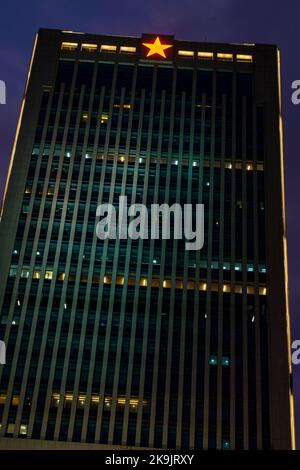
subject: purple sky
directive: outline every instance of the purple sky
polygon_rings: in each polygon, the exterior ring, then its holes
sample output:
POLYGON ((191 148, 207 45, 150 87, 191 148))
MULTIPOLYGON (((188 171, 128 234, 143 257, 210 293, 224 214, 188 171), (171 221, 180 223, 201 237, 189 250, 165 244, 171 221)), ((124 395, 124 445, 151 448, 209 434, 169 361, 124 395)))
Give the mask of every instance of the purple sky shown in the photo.
MULTIPOLYGON (((292 318, 292 339, 300 339, 300 318, 297 310, 300 300, 300 251, 297 245, 300 235, 299 211, 300 191, 298 176, 300 169, 298 146, 300 115, 300 105, 296 106, 291 103, 291 82, 300 78, 300 53, 298 49, 300 42, 300 0, 290 0, 286 3, 278 0, 254 0, 247 2, 239 0, 153 0, 146 1, 136 0, 116 0, 109 2, 91 0, 87 2, 64 0, 46 2, 28 0, 24 2, 1 2, 0 54, 0 80, 6 81, 7 91, 7 106, 0 105, 0 197, 2 197, 3 189, 6 178, 10 154, 35 33, 41 27, 45 27, 101 34, 138 35, 147 32, 165 34, 174 34, 177 39, 182 39, 199 41, 266 43, 277 44, 281 50, 283 104, 285 147, 286 198, 289 263, 290 306, 292 318)), ((295 409, 298 423, 298 445, 300 449, 300 365, 295 367, 294 382, 296 397, 295 409)))

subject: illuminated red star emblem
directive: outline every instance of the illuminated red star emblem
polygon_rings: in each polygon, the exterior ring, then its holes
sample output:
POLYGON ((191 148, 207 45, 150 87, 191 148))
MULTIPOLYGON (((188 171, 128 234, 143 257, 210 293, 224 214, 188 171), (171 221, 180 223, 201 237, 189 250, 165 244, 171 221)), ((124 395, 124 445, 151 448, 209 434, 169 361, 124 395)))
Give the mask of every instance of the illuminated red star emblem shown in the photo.
POLYGON ((146 57, 149 57, 155 54, 157 54, 164 58, 166 58, 165 50, 170 48, 173 46, 169 44, 162 44, 159 37, 157 36, 154 42, 155 43, 143 43, 143 45, 149 49, 149 50, 146 57))

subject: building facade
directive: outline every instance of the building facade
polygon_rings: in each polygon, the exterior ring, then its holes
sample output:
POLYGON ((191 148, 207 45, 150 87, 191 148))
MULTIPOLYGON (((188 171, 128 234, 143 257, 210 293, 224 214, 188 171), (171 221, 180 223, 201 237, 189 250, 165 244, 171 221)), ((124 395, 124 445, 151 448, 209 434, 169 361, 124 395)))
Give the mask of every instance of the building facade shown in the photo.
POLYGON ((0 366, 0 445, 5 446, 8 439, 22 440, 61 441, 107 445, 159 448, 288 449, 294 446, 293 413, 287 287, 279 53, 275 46, 219 44, 179 41, 172 36, 144 35, 140 38, 93 35, 54 30, 40 30, 37 35, 24 96, 1 213, 0 338, 6 344, 6 364, 0 366), (184 240, 98 239, 96 235, 96 210, 99 203, 117 204, 123 194, 130 203, 204 204, 205 240, 202 250, 186 251, 184 240))

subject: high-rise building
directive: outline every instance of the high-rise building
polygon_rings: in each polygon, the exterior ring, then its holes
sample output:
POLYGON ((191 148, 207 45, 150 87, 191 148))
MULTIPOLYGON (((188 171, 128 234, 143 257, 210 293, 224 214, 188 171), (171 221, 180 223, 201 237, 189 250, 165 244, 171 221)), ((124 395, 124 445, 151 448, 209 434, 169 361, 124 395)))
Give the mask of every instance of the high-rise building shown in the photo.
POLYGON ((139 37, 104 36, 43 29, 37 34, 20 116, 3 203, 0 230, 0 338, 6 344, 6 365, 0 365, 0 446, 32 445, 63 446, 63 441, 106 445, 159 448, 288 449, 294 446, 293 411, 288 310, 279 52, 276 46, 248 44, 217 44, 176 40, 173 36, 147 34, 139 37), (96 235, 96 211, 99 203, 117 204, 121 195, 128 197, 128 203, 204 204, 205 238, 202 250, 186 251, 184 240, 140 239, 99 240, 96 235))

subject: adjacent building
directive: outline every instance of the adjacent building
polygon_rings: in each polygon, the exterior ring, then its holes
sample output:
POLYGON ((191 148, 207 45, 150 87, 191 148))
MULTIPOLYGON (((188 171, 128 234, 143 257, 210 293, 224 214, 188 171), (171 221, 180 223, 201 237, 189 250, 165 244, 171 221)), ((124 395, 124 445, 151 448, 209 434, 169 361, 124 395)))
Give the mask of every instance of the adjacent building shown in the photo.
POLYGON ((47 441, 47 447, 67 440, 79 448, 85 443, 97 445, 189 449, 289 449, 294 447, 293 407, 288 308, 279 50, 274 46, 247 44, 217 44, 177 40, 171 36, 145 34, 141 38, 97 35, 42 29, 37 35, 21 110, 1 213, 0 236, 0 339, 6 344, 6 364, 0 366, 0 447, 22 445, 47 441), (184 240, 99 240, 96 235, 96 208, 101 203, 117 204, 121 195, 126 195, 129 203, 205 204, 205 241, 202 250, 186 251, 184 240))

